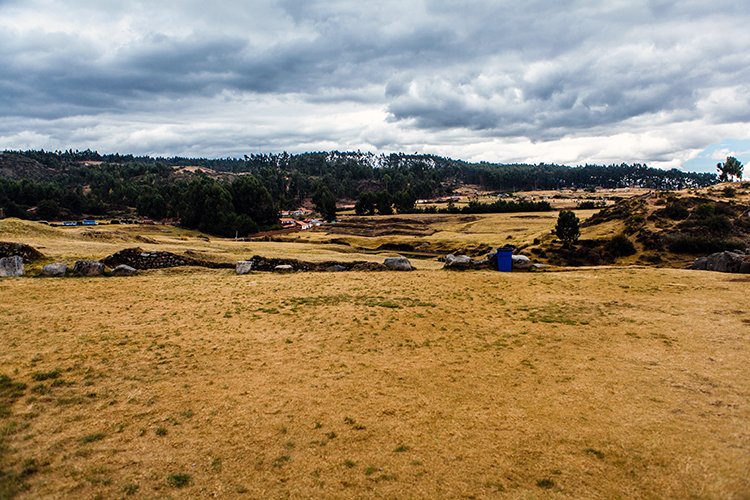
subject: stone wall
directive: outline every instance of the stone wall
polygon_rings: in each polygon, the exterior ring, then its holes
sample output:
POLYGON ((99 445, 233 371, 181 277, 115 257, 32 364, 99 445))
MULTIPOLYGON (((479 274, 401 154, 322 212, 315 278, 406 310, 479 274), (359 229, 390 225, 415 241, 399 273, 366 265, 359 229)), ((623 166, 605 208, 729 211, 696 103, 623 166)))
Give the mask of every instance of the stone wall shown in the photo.
POLYGON ((248 260, 252 263, 252 271, 275 271, 278 266, 291 266, 293 271, 378 271, 387 270, 383 264, 365 261, 341 262, 332 261, 318 262, 307 262, 294 259, 266 258, 257 255, 248 260))
POLYGON ((0 258, 8 257, 16 255, 20 256, 26 264, 27 263, 43 258, 44 256, 41 252, 30 246, 25 244, 12 242, 0 242, 0 258))
POLYGON ((149 269, 157 269, 184 266, 196 266, 212 268, 234 268, 234 264, 212 262, 179 255, 170 252, 162 251, 146 251, 140 248, 136 247, 122 250, 102 259, 101 262, 112 268, 124 264, 133 268, 142 270, 149 269))

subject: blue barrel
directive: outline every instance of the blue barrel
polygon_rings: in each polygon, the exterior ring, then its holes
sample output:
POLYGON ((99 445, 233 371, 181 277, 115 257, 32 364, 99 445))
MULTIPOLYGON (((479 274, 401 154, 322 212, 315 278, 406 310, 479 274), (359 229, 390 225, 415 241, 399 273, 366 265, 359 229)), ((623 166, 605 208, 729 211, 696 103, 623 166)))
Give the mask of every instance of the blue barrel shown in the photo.
POLYGON ((512 261, 513 247, 505 247, 503 248, 499 248, 496 255, 497 257, 497 270, 501 272, 512 272, 512 261))

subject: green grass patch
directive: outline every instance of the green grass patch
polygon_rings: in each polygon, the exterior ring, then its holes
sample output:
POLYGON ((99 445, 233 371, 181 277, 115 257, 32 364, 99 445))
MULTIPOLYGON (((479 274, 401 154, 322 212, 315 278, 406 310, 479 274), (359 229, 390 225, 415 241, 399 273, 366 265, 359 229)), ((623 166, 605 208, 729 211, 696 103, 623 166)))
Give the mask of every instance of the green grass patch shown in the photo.
POLYGON ((167 483, 171 486, 175 488, 181 488, 185 487, 189 485, 191 481, 191 475, 184 473, 174 473, 167 476, 167 483))
POLYGON ((102 432, 97 432, 99 433, 95 433, 89 434, 81 438, 81 442, 85 444, 102 440, 106 435, 106 434, 102 432))
POLYGON ((55 369, 50 371, 44 372, 37 372, 32 375, 33 380, 41 382, 46 380, 53 379, 57 379, 60 375, 60 369, 55 369))

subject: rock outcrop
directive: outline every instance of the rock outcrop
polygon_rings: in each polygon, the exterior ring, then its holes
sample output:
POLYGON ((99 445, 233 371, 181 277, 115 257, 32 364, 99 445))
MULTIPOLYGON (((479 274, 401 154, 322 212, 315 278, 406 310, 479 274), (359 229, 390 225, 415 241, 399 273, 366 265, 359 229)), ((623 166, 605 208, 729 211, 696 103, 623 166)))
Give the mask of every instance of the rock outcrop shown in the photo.
POLYGON ((18 255, 0 258, 0 277, 16 277, 24 275, 24 266, 22 257, 18 255))
POLYGON ((750 255, 737 251, 722 251, 696 259, 691 266, 691 269, 712 271, 730 273, 741 273, 746 274, 750 273, 750 255))

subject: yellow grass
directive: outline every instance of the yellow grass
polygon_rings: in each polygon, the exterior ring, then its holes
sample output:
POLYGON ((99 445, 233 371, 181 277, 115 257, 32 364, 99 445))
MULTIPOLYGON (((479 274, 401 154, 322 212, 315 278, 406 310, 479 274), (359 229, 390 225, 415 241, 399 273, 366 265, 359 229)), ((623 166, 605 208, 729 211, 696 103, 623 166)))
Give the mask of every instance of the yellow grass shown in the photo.
POLYGON ((658 497, 747 498, 750 494, 750 367, 750 316, 743 304, 748 279, 725 274, 654 269, 584 270, 562 273, 501 274, 492 272, 330 273, 232 275, 231 271, 188 269, 148 272, 133 278, 58 279, 26 278, 0 280, 0 373, 29 386, 4 420, 7 449, 0 457, 0 466, 19 475, 32 458, 38 470, 26 473, 21 498, 165 497, 326 497, 330 498, 543 497, 658 497), (59 370, 57 378, 37 379, 59 370))
MULTIPOLYGON (((334 239, 346 241, 355 248, 375 248, 384 243, 407 243, 415 245, 424 242, 434 249, 444 249, 445 253, 468 246, 484 244, 493 247, 503 246, 509 243, 518 246, 532 243, 534 239, 541 238, 549 234, 556 224, 558 212, 534 212, 532 213, 516 213, 461 215, 412 214, 392 216, 380 216, 372 218, 378 225, 387 226, 392 220, 402 220, 418 222, 426 221, 427 226, 437 232, 428 236, 390 235, 378 237, 369 237, 329 232, 324 225, 320 230, 292 233, 277 239, 292 242, 326 243, 334 239)), ((594 214, 598 210, 575 210, 582 221, 594 214)), ((344 217, 343 221, 359 221, 358 217, 344 217)))

